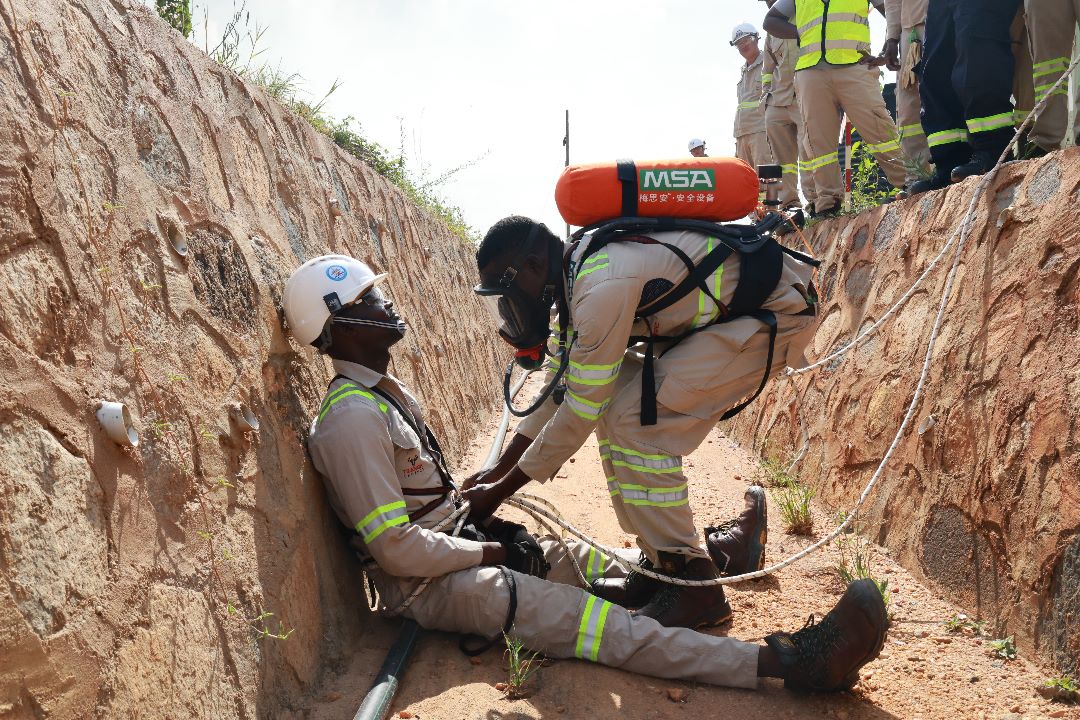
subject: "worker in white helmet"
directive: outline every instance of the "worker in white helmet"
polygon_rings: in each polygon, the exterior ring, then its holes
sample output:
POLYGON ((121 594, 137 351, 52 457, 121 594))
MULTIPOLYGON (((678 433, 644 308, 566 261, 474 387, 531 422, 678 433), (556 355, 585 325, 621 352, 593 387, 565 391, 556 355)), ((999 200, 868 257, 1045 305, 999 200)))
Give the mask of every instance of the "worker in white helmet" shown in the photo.
POLYGON ((706 150, 706 144, 703 139, 693 138, 688 143, 688 149, 692 157, 707 157, 706 150))
MULTIPOLYGON (((308 444, 312 462, 325 481, 328 499, 338 517, 355 534, 352 542, 381 598, 383 610, 413 619, 425 628, 478 635, 490 643, 511 630, 530 648, 552 657, 579 658, 649 675, 754 689, 758 676, 784 678, 786 687, 803 690, 843 690, 857 682, 859 669, 878 655, 885 640, 887 621, 881 594, 870 579, 853 583, 825 619, 792 633, 774 632, 760 644, 704 634, 685 628, 668 628, 584 591, 562 546, 552 538, 537 539, 519 525, 493 518, 478 526, 466 526, 458 536, 432 528, 456 511, 460 500, 418 403, 397 379, 387 374, 391 349, 403 337, 407 327, 378 283, 385 277, 352 257, 329 255, 309 260, 291 274, 282 296, 291 335, 331 357, 336 374, 311 426, 308 444), (430 585, 403 608, 422 578, 431 578, 430 585)), ((587 545, 570 540, 566 544, 588 579, 623 574, 612 560, 587 545)))
POLYGON ((772 164, 774 160, 767 139, 765 119, 765 107, 761 104, 762 90, 762 71, 763 57, 759 47, 759 32, 751 23, 741 23, 733 29, 730 45, 736 48, 744 60, 737 89, 738 102, 735 119, 734 132, 736 143, 736 157, 746 162, 756 170, 758 165, 772 164))

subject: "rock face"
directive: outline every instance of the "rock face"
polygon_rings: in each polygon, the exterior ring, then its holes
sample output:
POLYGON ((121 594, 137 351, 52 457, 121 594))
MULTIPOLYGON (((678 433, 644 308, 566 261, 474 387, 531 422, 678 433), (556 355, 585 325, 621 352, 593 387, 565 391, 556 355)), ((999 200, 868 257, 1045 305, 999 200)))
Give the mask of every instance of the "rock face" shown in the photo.
MULTIPOLYGON (((900 560, 1001 635, 1016 634, 1019 647, 1075 675, 1080 667, 1080 340, 1080 216, 1076 209, 1080 153, 1074 149, 1037 161, 1007 165, 977 205, 977 216, 959 267, 920 405, 862 516, 870 536, 896 551, 900 560)), ((893 439, 913 394, 952 257, 950 253, 896 315, 852 351, 816 372, 779 380, 731 425, 735 435, 777 458, 792 459, 809 439, 797 472, 838 508, 852 508, 893 439)), ((910 287, 959 226, 976 185, 973 179, 953 188, 814 227, 808 239, 823 260, 819 283, 824 296, 820 327, 810 351, 812 359, 824 357, 880 318, 910 287)))
POLYGON ((366 632, 358 566, 347 552, 301 442, 332 372, 325 360, 294 343, 283 330, 279 301, 284 279, 300 261, 329 251, 353 254, 390 273, 388 289, 411 328, 390 370, 417 390, 451 457, 465 448, 480 415, 495 406, 504 350, 471 291, 474 250, 405 199, 399 191, 265 95, 214 63, 142 7, 108 0, 4 0, 0 13, 0 483, 0 715, 20 717, 277 717, 303 705, 323 669, 333 669, 366 632), (126 403, 142 440, 137 447, 120 447, 107 437, 94 416, 101 399, 126 403), (257 429, 244 422, 244 408, 257 420, 257 429))

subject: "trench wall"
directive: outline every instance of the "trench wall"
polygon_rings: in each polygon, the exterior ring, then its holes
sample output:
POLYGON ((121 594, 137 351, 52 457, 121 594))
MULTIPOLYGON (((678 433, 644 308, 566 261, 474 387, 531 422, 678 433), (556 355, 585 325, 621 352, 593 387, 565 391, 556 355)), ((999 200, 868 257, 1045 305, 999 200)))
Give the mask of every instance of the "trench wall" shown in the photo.
POLYGON ((0 475, 0 717, 278 717, 302 706, 323 670, 336 668, 364 635, 366 619, 356 571, 304 454, 302 439, 332 372, 325 361, 286 336, 279 304, 284 279, 300 261, 327 252, 349 253, 391 273, 388 288, 411 327, 390 370, 417 391, 451 456, 468 444, 480 416, 495 406, 500 353, 490 321, 467 289, 474 274, 473 250, 370 170, 260 91, 216 64, 141 6, 112 0, 3 0, 0 4, 0 475), (99 400, 126 402, 141 437, 137 447, 121 447, 109 440, 94 419, 99 400), (259 420, 258 430, 245 429, 234 409, 241 403, 259 420))
MULTIPOLYGON (((960 264, 920 406, 864 512, 863 521, 872 538, 894 550, 903 563, 1002 636, 1015 633, 1019 648, 1076 675, 1080 653, 1080 226, 1080 151, 1071 149, 1040 160, 1006 165, 977 206, 977 217, 960 264)), ((730 425, 735 437, 784 462, 807 450, 796 472, 840 510, 852 507, 892 441, 913 394, 952 257, 951 253, 895 317, 857 348, 815 373, 777 381, 730 425)), ((952 188, 814 226, 807 238, 824 262, 818 280, 824 297, 820 327, 808 352, 812 360, 825 356, 877 320, 913 283, 960 224, 976 185, 974 179, 952 188)))

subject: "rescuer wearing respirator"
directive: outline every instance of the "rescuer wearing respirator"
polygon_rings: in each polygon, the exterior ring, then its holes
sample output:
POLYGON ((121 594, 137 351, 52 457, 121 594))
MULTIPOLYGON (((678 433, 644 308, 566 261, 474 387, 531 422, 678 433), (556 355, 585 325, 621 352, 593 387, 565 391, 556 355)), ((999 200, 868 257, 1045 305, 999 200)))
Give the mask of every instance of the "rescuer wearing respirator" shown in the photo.
MULTIPOLYGON (((809 291, 811 266, 787 258, 776 272, 779 280, 758 313, 740 316, 732 310, 743 266, 733 253, 703 282, 708 292, 696 289, 656 314, 638 310, 659 301, 688 275, 687 262, 697 263, 721 241, 699 232, 661 232, 611 243, 584 258, 590 235, 569 247, 540 223, 513 215, 492 226, 476 253, 481 280, 475 292, 496 302, 503 336, 527 363, 538 363, 549 335, 550 307, 558 307, 561 348, 548 349, 550 369, 558 371, 546 391, 566 383, 522 422, 496 467, 467 479, 465 497, 472 502, 473 518, 481 520, 530 480, 545 482, 577 451, 595 430, 614 510, 623 529, 635 535, 646 566, 676 578, 704 580, 761 569, 764 561, 765 497, 761 487, 747 489, 746 508, 734 524, 706 535, 708 551, 700 548, 681 458, 697 448, 724 414, 785 366, 801 366, 803 349, 815 329, 815 308, 809 291), (632 338, 656 338, 643 357, 628 348, 632 338)), ((594 593, 668 626, 699 627, 723 623, 733 614, 720 585, 679 586, 632 573, 628 578, 595 582, 594 593)))
MULTIPOLYGON (((787 688, 809 690, 842 690, 856 683, 860 667, 877 657, 885 640, 887 619, 881 595, 871 580, 854 582, 828 616, 794 633, 773 633, 760 645, 660 625, 648 616, 634 615, 571 584, 578 579, 561 546, 552 538, 537 539, 519 525, 491 518, 479 526, 466 526, 458 537, 432 529, 456 510, 459 501, 433 435, 425 425, 420 405, 398 380, 387 374, 391 348, 403 337, 407 327, 377 284, 383 279, 363 263, 347 256, 331 255, 311 259, 293 272, 283 291, 283 304, 291 335, 332 358, 335 373, 311 427, 308 446, 314 466, 324 478, 329 500, 339 520, 356 533, 351 542, 381 597, 384 609, 415 620, 424 628, 479 635, 490 640, 513 631, 529 648, 553 657, 575 657, 654 676, 754 689, 761 676, 784 678, 787 688), (429 585, 402 608, 423 578, 432 578, 429 585)), ((619 577, 620 567, 585 544, 569 540, 566 544, 588 577, 619 577)))

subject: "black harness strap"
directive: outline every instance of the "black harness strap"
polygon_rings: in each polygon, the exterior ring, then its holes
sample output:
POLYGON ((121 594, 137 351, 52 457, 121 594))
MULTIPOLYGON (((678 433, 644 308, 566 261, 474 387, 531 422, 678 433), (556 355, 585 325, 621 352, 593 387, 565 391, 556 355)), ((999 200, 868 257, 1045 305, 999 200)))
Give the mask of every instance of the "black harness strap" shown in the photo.
POLYGON ((624 159, 617 161, 617 177, 621 185, 621 214, 628 217, 637 216, 638 198, 638 186, 636 166, 633 160, 624 159))
MULTIPOLYGON (((511 631, 516 614, 517 606, 517 588, 513 573, 503 566, 496 566, 507 583, 509 592, 509 600, 507 612, 501 635, 508 635, 511 631)), ((473 657, 479 655, 492 647, 500 639, 498 636, 488 639, 475 635, 470 634, 461 636, 459 643, 459 648, 466 656, 473 657), (479 638, 480 644, 469 648, 469 641, 474 638, 479 638)))

